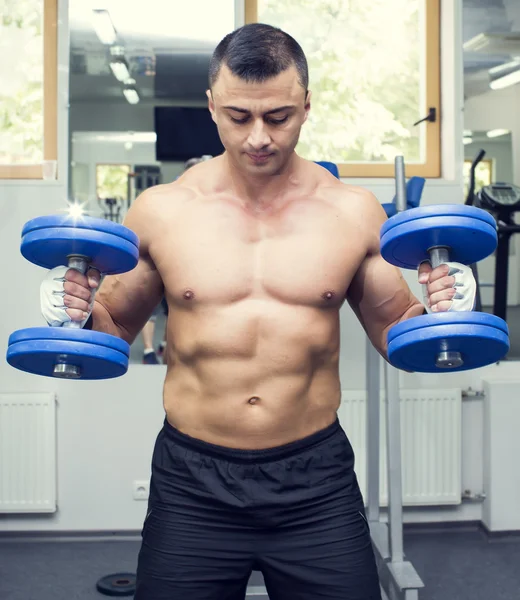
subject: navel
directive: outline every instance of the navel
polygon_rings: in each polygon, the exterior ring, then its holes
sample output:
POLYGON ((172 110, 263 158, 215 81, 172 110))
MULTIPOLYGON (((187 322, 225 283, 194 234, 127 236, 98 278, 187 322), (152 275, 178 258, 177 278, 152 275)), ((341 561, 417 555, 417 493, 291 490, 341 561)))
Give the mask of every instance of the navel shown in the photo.
POLYGON ((250 398, 249 397, 248 403, 252 405, 253 405, 257 404, 260 400, 260 398, 258 397, 254 396, 250 398))

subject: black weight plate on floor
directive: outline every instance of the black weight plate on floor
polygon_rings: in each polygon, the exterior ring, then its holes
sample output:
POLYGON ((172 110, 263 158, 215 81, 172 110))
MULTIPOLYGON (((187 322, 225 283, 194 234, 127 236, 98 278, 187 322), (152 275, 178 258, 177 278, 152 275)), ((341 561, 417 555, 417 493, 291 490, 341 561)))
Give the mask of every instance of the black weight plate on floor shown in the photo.
POLYGON ((388 360, 397 368, 408 371, 429 373, 438 372, 454 372, 479 368, 496 362, 503 358, 509 350, 508 326, 502 319, 490 314, 468 311, 429 314, 409 319, 393 327, 388 333, 388 360), (442 351, 459 352, 463 360, 463 364, 457 367, 447 369, 436 366, 437 355, 442 351))
POLYGON ((136 586, 136 575, 132 573, 116 573, 114 574, 105 576, 98 581, 96 585, 96 588, 101 594, 113 597, 118 597, 131 596, 135 594, 136 586))
POLYGON ((429 260, 428 249, 435 246, 449 247, 450 261, 466 264, 473 264, 492 254, 497 245, 496 223, 493 217, 485 211, 476 207, 460 205, 435 205, 406 210, 392 217, 384 223, 381 229, 381 254, 386 261, 401 268, 416 269, 422 261, 429 260))
POLYGON ((138 249, 139 241, 135 233, 122 225, 103 219, 88 217, 73 217, 62 215, 41 217, 26 223, 22 231, 21 252, 26 259, 39 266, 50 269, 60 265, 68 265, 68 255, 77 254, 90 258, 92 265, 105 274, 122 273, 133 269, 137 264, 139 253, 138 249))

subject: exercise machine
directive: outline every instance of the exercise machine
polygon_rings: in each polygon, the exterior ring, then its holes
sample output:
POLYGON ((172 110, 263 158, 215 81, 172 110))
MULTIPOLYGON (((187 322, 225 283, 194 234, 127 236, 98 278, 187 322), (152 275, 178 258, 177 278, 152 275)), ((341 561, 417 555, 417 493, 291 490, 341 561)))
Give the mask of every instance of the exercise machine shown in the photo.
POLYGON ((498 182, 483 187, 475 195, 475 172, 476 168, 485 155, 485 150, 481 149, 473 160, 470 171, 470 178, 468 194, 466 200, 466 205, 473 205, 488 211, 495 219, 497 228, 498 242, 495 257, 495 268, 493 314, 506 321, 507 314, 507 306, 510 242, 513 235, 520 232, 520 225, 514 222, 514 214, 520 211, 520 187, 510 183, 498 182))

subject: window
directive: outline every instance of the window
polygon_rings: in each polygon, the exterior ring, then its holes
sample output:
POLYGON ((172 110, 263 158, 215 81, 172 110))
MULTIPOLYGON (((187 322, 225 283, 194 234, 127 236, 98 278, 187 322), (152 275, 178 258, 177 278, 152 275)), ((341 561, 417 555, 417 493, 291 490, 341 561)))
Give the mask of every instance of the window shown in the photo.
POLYGON ((126 202, 128 195, 128 177, 130 173, 130 165, 126 164, 98 164, 96 167, 96 188, 97 198, 102 200, 109 199, 123 200, 126 202))
POLYGON ((0 178, 25 179, 42 179, 42 160, 57 160, 57 0, 0 0, 0 51, 3 57, 0 68, 0 80, 2 84, 0 91, 0 178))
POLYGON ((311 98, 311 113, 303 128, 297 150, 300 155, 311 160, 326 160, 337 163, 342 177, 394 177, 394 156, 404 154, 408 176, 440 177, 440 137, 439 114, 440 105, 439 40, 440 14, 439 0, 319 0, 246 0, 246 22, 263 22, 279 27, 294 37, 301 44, 309 63, 311 98), (430 109, 435 109, 435 120, 414 125, 430 113, 430 109))
MULTIPOLYGON (((475 172, 475 194, 484 186, 490 185, 492 180, 493 166, 492 160, 487 159, 481 161, 477 166, 475 172)), ((463 169, 464 169, 463 175, 464 179, 464 198, 467 197, 469 186, 469 179, 472 160, 465 160, 463 169)))

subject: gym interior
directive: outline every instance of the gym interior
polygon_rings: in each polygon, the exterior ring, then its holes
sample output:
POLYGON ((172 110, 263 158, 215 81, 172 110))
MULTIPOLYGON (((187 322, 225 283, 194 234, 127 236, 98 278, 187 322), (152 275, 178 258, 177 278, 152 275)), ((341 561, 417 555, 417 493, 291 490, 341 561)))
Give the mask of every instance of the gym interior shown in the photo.
MULTIPOLYGON (((341 310, 341 405, 338 416, 356 452, 356 470, 365 501, 385 598, 413 600, 517 600, 520 596, 520 478, 515 458, 520 455, 520 370, 520 224, 520 118, 520 3, 516 0, 374 0, 370 1, 150 0, 143 5, 121 0, 19 0, 3 4, 0 104, 5 114, 0 142, 0 196, 4 291, 1 301, 0 344, 5 357, 13 331, 43 326, 37 295, 44 270, 20 254, 23 225, 39 216, 62 214, 77 205, 90 216, 122 224, 130 204, 146 187, 173 181, 184 171, 186 159, 219 154, 210 133, 178 126, 207 117, 207 66, 216 44, 228 31, 254 20, 282 27, 300 42, 309 60, 313 107, 296 151, 332 170, 346 184, 360 185, 372 191, 390 214, 412 208, 451 205, 479 207, 492 217, 497 230, 497 248, 472 265, 479 285, 476 310, 507 322, 510 348, 491 363, 466 370, 423 372, 391 369, 370 349, 364 330, 346 303, 341 310), (323 69, 325 40, 332 65, 323 69)), ((130 596, 147 504, 152 448, 164 419, 161 397, 166 368, 161 352, 167 315, 160 305, 146 329, 131 346, 127 373, 118 378, 78 381, 27 373, 3 361, 0 366, 0 594, 2 600, 92 600, 108 596, 130 596)), ((246 598, 268 599, 261 573, 252 573, 246 598)), ((415 270, 402 268, 403 275, 417 297, 423 298, 415 270)), ((487 352, 469 340, 465 353, 487 352)))

